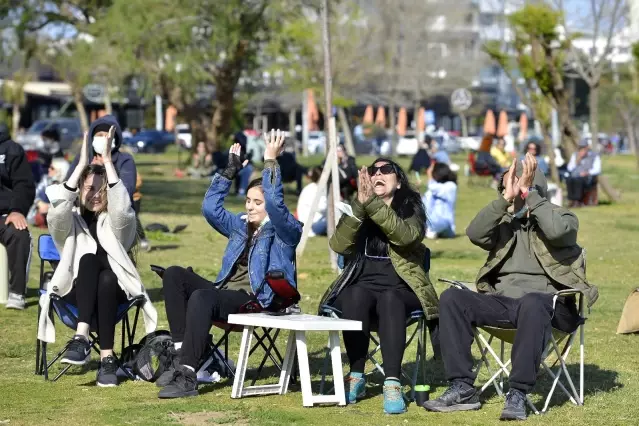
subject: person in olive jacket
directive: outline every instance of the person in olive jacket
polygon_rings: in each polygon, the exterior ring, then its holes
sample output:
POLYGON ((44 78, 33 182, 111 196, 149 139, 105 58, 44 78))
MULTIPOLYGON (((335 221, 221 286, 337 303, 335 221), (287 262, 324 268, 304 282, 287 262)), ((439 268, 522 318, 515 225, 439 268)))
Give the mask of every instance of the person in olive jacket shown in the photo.
POLYGON ((529 153, 521 164, 516 159, 503 177, 499 189, 500 196, 480 211, 467 228, 467 235, 472 243, 489 252, 485 265, 480 269, 476 281, 477 293, 466 289, 450 288, 442 293, 440 301, 440 330, 442 355, 447 379, 451 385, 440 398, 423 403, 428 411, 445 412, 480 409, 479 393, 473 386, 476 374, 471 353, 474 326, 491 326, 517 329, 511 353, 512 371, 509 377, 510 387, 501 416, 502 420, 526 420, 526 396, 535 384, 543 351, 552 327, 568 333, 573 331, 581 324, 574 297, 558 297, 555 292, 566 289, 577 289, 585 294, 589 307, 598 299, 598 289, 587 282, 583 249, 577 244, 578 218, 571 212, 547 201, 547 182, 533 155, 529 153))
POLYGON ((419 193, 410 187, 406 174, 397 164, 388 159, 380 158, 369 167, 359 170, 358 194, 352 205, 352 215, 343 215, 330 241, 330 247, 346 259, 345 270, 324 296, 320 306, 328 304, 340 309, 343 318, 362 322, 362 331, 347 331, 342 334, 351 370, 347 380, 347 403, 353 403, 365 395, 365 380, 363 375, 370 337, 371 324, 378 325, 385 375, 383 391, 385 412, 396 414, 406 410, 399 382, 406 335, 406 319, 414 310, 423 310, 428 320, 436 319, 438 314, 438 299, 424 266, 427 250, 422 241, 425 235, 426 214, 419 193))

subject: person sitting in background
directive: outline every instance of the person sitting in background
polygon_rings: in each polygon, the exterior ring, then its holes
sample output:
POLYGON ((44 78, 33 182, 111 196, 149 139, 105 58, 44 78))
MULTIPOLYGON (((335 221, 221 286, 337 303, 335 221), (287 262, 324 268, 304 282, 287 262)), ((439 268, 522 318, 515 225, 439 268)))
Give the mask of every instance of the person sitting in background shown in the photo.
POLYGON ((567 195, 570 207, 577 207, 582 205, 586 192, 590 190, 596 186, 598 182, 598 177, 602 169, 600 156, 591 150, 587 141, 584 140, 579 143, 579 148, 577 152, 573 153, 568 164, 566 176, 567 195))
POLYGON ((417 152, 413 157, 409 170, 415 174, 416 179, 418 183, 421 183, 421 176, 422 171, 428 169, 431 164, 431 158, 428 152, 431 146, 432 139, 429 135, 425 135, 423 140, 420 144, 419 148, 417 152))
POLYGON ((439 163, 444 164, 450 166, 451 164, 450 158, 447 152, 441 148, 436 140, 432 140, 430 144, 430 156, 433 161, 439 163))
POLYGON ((424 266, 427 249, 422 243, 425 233, 426 216, 420 194, 411 188, 407 176, 400 166, 388 159, 378 158, 371 166, 360 171, 357 197, 352 202, 352 214, 343 214, 329 242, 331 249, 345 257, 346 266, 343 272, 323 296, 320 305, 333 304, 341 311, 343 319, 362 321, 362 331, 344 331, 343 338, 350 366, 350 372, 346 380, 346 401, 351 404, 362 398, 366 392, 364 370, 368 352, 372 324, 378 324, 378 332, 381 344, 385 378, 383 389, 384 400, 383 405, 384 413, 397 414, 407 411, 400 385, 401 366, 406 342, 406 320, 414 310, 423 310, 428 320, 438 316, 438 299, 424 266))
POLYGON ((301 165, 296 161, 295 148, 295 143, 291 140, 286 142, 285 148, 277 158, 278 165, 281 171, 282 179, 284 183, 296 182, 296 194, 300 194, 303 188, 303 177, 307 174, 307 169, 301 165))
POLYGON ((34 202, 27 216, 27 223, 41 227, 46 227, 46 216, 48 212, 50 204, 49 200, 46 194, 46 188, 50 185, 63 182, 68 170, 70 166, 68 162, 63 158, 53 158, 49 167, 47 175, 44 175, 43 177, 36 187, 36 194, 34 202))
POLYGON ((455 235, 455 209, 457 190, 457 176, 455 172, 451 171, 448 165, 439 162, 432 164, 427 171, 428 177, 428 189, 423 200, 427 214, 427 228, 426 237, 430 239, 443 238, 453 238, 455 235))
POLYGON ((475 164, 475 168, 478 173, 486 172, 493 176, 495 186, 503 172, 503 168, 499 164, 496 159, 492 156, 490 152, 493 143, 494 135, 490 134, 485 134, 480 144, 475 164))
POLYGON ((89 335, 91 328, 95 326, 100 346, 100 362, 96 382, 99 387, 110 387, 118 385, 117 371, 118 365, 113 353, 115 331, 118 306, 133 297, 143 295, 146 299, 142 307, 146 333, 154 332, 157 322, 157 314, 142 283, 131 254, 137 240, 136 217, 127 192, 115 169, 110 148, 116 133, 113 125, 108 132, 102 158, 103 165, 89 164, 89 139, 86 133, 73 173, 65 183, 49 186, 47 192, 51 205, 48 215, 48 228, 60 256, 60 262, 47 286, 46 293, 40 296, 41 311, 38 328, 38 339, 50 343, 55 341, 55 329, 50 310, 51 293, 55 293, 78 309, 78 322, 75 334, 68 343, 61 362, 74 365, 84 365, 89 361, 92 350, 89 335))
POLYGON ((4 123, 0 123, 0 187, 0 242, 7 250, 10 277, 8 298, 5 308, 10 309, 16 309, 21 310, 25 308, 25 296, 31 250, 31 240, 26 219, 30 206, 34 203, 35 187, 33 180, 33 174, 22 146, 12 140, 8 128, 4 123))
POLYGON ((320 188, 318 184, 322 171, 321 167, 314 167, 309 170, 307 175, 311 182, 305 186, 299 196, 297 206, 297 213, 298 219, 303 223, 308 221, 312 206, 314 200, 318 191, 321 191, 321 193, 315 214, 311 219, 311 230, 308 237, 319 235, 326 235, 327 231, 327 225, 326 214, 327 204, 326 187, 320 188))
POLYGON ((500 183, 498 198, 482 209, 468 226, 466 233, 473 244, 489 252, 486 262, 477 275, 475 292, 466 289, 450 288, 442 292, 440 300, 440 338, 446 378, 451 385, 439 398, 423 403, 426 410, 438 412, 450 412, 480 409, 479 391, 474 386, 476 375, 471 348, 474 340, 474 328, 487 326, 517 329, 511 353, 512 371, 508 377, 510 386, 501 416, 502 420, 526 420, 526 395, 535 385, 546 340, 553 327, 568 333, 574 331, 580 322, 575 299, 571 297, 555 297, 554 292, 568 288, 579 289, 585 293, 590 307, 598 297, 597 288, 589 285, 585 277, 583 251, 577 244, 578 220, 574 213, 550 203, 546 198, 547 180, 537 167, 535 157, 529 153, 522 165, 515 159, 500 183))
POLYGON ((41 137, 43 142, 43 150, 41 150, 41 155, 44 154, 50 159, 56 157, 63 157, 63 153, 60 147, 60 134, 56 127, 51 127, 46 129, 41 133, 41 137))
POLYGON ((192 156, 192 162, 191 166, 188 170, 188 174, 193 178, 200 178, 204 177, 209 176, 212 171, 212 155, 207 152, 206 143, 203 141, 199 141, 197 145, 195 151, 192 156))
POLYGON ((550 170, 548 164, 542 156, 541 153, 541 145, 535 141, 531 141, 526 144, 526 150, 519 159, 524 162, 527 152, 534 156, 537 162, 539 169, 543 172, 544 176, 549 176, 550 170))
POLYGON ((357 190, 357 184, 358 170, 356 165, 355 158, 347 154, 344 144, 339 143, 337 147, 337 154, 340 190, 340 194, 343 200, 349 201, 356 192, 357 190))
POLYGON ((490 150, 490 154, 502 168, 507 168, 511 165, 512 160, 511 156, 506 152, 505 147, 506 143, 504 138, 499 138, 496 144, 493 145, 490 150))
POLYGON ((273 300, 273 294, 264 283, 269 272, 281 271, 289 284, 296 287, 295 251, 302 235, 302 224, 290 214, 285 204, 281 175, 276 159, 284 143, 284 137, 278 132, 265 137, 266 146, 262 178, 253 180, 250 184, 246 195, 245 212, 234 214, 224 208, 224 200, 236 175, 243 165, 239 143, 230 148, 229 164, 223 172, 215 175, 205 196, 202 209, 205 219, 218 232, 229 240, 222 259, 222 266, 215 281, 211 282, 188 269, 172 266, 165 271, 162 283, 165 296, 167 316, 174 344, 170 349, 172 365, 155 383, 163 388, 159 393, 159 398, 177 398, 198 395, 198 386, 196 370, 205 351, 210 329, 214 321, 227 321, 228 315, 238 313, 245 304, 255 301, 265 308, 269 307, 273 300))

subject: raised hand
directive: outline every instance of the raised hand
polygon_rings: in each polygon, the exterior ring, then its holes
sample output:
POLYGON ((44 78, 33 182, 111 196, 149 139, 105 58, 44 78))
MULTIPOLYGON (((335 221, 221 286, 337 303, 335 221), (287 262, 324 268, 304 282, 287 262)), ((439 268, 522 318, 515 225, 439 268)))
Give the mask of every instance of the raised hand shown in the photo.
POLYGON ((88 145, 89 147, 88 132, 85 132, 83 138, 83 143, 82 141, 78 162, 76 168, 83 169, 89 164, 88 154, 89 150, 88 145))
POLYGON ((535 157, 531 154, 527 153, 524 160, 522 162, 523 168, 523 172, 521 177, 519 180, 519 186, 520 190, 527 191, 529 187, 533 186, 533 184, 537 166, 537 161, 535 157))
POLYGON ((112 154, 111 152, 115 135, 115 127, 111 126, 108 132, 107 139, 107 141, 104 153, 102 155, 103 164, 112 162, 112 154))
POLYGON ((248 164, 248 160, 241 161, 241 145, 238 143, 234 143, 229 150, 229 164, 231 164, 239 170, 244 167, 248 164))
POLYGON ((504 184, 505 188, 503 196, 509 203, 512 203, 516 196, 519 194, 520 190, 517 179, 516 174, 517 163, 517 159, 514 159, 507 175, 504 179, 504 184))
POLYGON ((266 132, 264 136, 265 136, 265 146, 264 160, 275 160, 280 154, 283 148, 285 138, 283 133, 278 129, 276 132, 273 128, 270 133, 266 132))
POLYGON ((360 203, 364 203, 374 194, 372 182, 366 167, 362 167, 362 169, 358 171, 358 192, 357 196, 360 203))

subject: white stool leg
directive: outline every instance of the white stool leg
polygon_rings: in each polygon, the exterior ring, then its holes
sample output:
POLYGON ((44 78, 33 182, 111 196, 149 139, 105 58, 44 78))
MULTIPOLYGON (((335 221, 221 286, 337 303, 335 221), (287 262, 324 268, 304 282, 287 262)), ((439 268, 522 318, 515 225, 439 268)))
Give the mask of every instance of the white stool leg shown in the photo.
POLYGON ((254 327, 252 326, 244 326, 238 359, 231 398, 241 398, 242 396, 243 387, 248 361, 254 327))
POLYGON ((329 331, 329 341, 331 356, 335 393, 339 405, 346 405, 343 371, 339 335, 337 331, 329 331))
POLYGON ((313 398, 311 384, 310 368, 309 367, 307 347, 306 339, 304 331, 296 331, 296 337, 297 355, 300 374, 300 379, 302 391, 303 402, 303 406, 308 407, 313 407, 313 398))
POLYGON ((288 389, 290 378, 293 368, 295 356, 295 332, 290 330, 289 334, 286 350, 282 366, 282 370, 279 383, 280 387, 280 395, 286 394, 288 389))

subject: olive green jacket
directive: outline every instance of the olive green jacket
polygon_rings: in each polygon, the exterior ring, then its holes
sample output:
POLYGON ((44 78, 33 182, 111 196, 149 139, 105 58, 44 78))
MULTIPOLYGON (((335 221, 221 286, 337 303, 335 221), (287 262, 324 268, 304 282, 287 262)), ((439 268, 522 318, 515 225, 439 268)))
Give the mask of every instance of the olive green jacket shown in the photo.
MULTIPOLYGON (((577 243, 578 219, 573 213, 566 209, 552 204, 536 192, 531 192, 525 201, 528 206, 531 223, 529 234, 531 248, 546 274, 559 288, 563 287, 578 289, 584 292, 590 308, 598 298, 598 290, 596 286, 589 284, 586 278, 585 251, 577 243)), ((498 271, 504 259, 511 254, 515 235, 511 225, 512 216, 507 213, 508 203, 501 197, 481 210, 469 225, 466 232, 472 243, 488 251, 488 259, 477 275, 476 284, 479 292, 494 292, 494 273, 498 271)))
MULTIPOLYGON (((438 298, 427 272, 424 268, 424 264, 428 251, 422 242, 424 235, 424 226, 416 215, 406 219, 401 218, 377 196, 373 196, 366 202, 362 204, 355 200, 352 205, 354 217, 346 215, 342 216, 329 243, 332 250, 347 257, 355 255, 357 250, 357 233, 367 215, 383 232, 387 236, 389 243, 389 254, 392 264, 400 277, 413 291, 420 301, 427 319, 438 318, 438 298)), ((326 303, 327 299, 343 288, 347 283, 339 277, 329 288, 322 298, 320 306, 326 303)))

